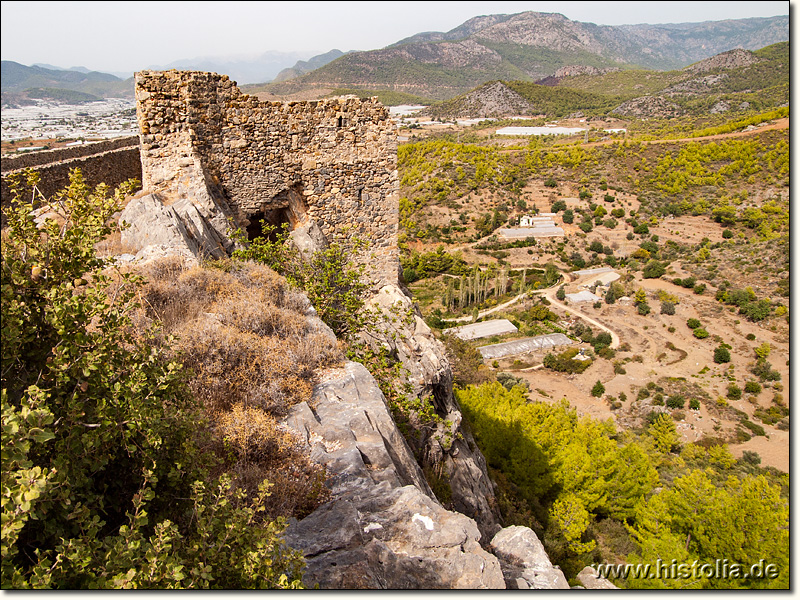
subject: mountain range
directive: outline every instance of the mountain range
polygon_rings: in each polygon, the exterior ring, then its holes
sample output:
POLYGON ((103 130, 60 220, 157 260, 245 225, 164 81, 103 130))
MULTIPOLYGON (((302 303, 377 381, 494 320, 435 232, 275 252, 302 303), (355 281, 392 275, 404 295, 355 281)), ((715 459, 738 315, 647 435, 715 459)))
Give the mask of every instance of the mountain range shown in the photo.
MULTIPOLYGON (((309 58, 307 54, 267 52, 254 59, 201 58, 174 62, 156 69, 195 69, 225 73, 239 83, 275 80, 260 86, 247 86, 248 92, 265 91, 277 96, 318 90, 396 92, 428 102, 448 100, 495 80, 534 82, 563 73, 572 73, 592 67, 600 72, 646 69, 660 71, 675 70, 737 47, 753 51, 789 39, 789 16, 673 24, 604 26, 574 21, 556 13, 527 12, 509 15, 490 15, 474 17, 449 32, 423 32, 379 50, 345 53, 335 50, 309 58)), ((2 86, 3 104, 23 103, 32 98, 51 97, 63 100, 90 100, 102 97, 133 97, 133 81, 79 67, 64 71, 47 65, 27 67, 11 61, 2 61, 2 86)))
POLYGON ((275 83, 265 88, 275 94, 314 88, 393 90, 436 100, 448 99, 495 79, 535 81, 554 74, 559 68, 575 65, 603 68, 668 70, 681 68, 714 55, 736 48, 755 50, 775 43, 789 40, 789 16, 680 24, 604 26, 574 21, 555 13, 526 12, 513 15, 493 15, 476 17, 448 32, 420 33, 383 49, 348 54, 312 72, 285 83, 275 83))

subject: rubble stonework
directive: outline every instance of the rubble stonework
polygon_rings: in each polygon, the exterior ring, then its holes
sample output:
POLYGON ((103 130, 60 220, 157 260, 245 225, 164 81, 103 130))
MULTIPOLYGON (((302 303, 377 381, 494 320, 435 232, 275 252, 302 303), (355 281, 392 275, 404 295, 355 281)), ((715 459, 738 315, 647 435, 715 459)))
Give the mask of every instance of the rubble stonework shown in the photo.
MULTIPOLYGON (((209 72, 175 71, 143 71, 136 74, 137 113, 140 130, 144 191, 155 193, 164 204, 205 192, 233 226, 224 231, 217 224, 216 233, 229 240, 233 227, 250 228, 251 233, 259 232, 261 218, 279 226, 287 222, 292 230, 315 224, 328 243, 338 236, 346 238, 360 237, 370 243, 365 255, 360 257, 376 280, 396 281, 399 256, 397 246, 398 210, 397 144, 396 129, 385 107, 377 101, 348 97, 308 102, 264 102, 242 93, 228 77, 209 72)), ((200 202, 207 211, 208 202, 200 202)))

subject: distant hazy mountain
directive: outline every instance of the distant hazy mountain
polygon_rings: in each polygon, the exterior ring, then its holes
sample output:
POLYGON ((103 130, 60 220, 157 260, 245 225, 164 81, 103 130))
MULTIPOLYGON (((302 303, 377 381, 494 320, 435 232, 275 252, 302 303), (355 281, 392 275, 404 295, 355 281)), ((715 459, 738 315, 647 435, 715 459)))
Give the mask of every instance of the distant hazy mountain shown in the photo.
POLYGON ((275 82, 286 81, 295 78, 319 68, 320 68, 346 54, 338 49, 334 49, 324 54, 318 55, 311 58, 307 61, 298 61, 293 67, 282 70, 274 79, 275 82))
POLYGON ((309 52, 291 52, 287 53, 270 51, 253 58, 205 57, 200 57, 192 59, 182 59, 163 66, 149 67, 154 70, 165 70, 172 69, 208 71, 226 75, 239 84, 256 83, 263 83, 273 80, 279 72, 290 67, 300 61, 308 59, 313 55, 309 52))
POLYGON ((2 101, 4 105, 19 103, 25 103, 30 98, 54 99, 64 102, 74 101, 79 102, 110 97, 133 98, 134 88, 133 79, 123 80, 111 74, 92 71, 86 72, 75 70, 53 69, 36 66, 27 66, 11 61, 1 61, 1 79, 2 101))
POLYGON ((599 68, 643 68, 659 70, 679 69, 690 64, 737 47, 754 50, 789 39, 789 16, 691 23, 648 25, 602 26, 570 20, 561 14, 526 12, 513 15, 492 15, 476 17, 449 32, 430 32, 417 34, 384 49, 351 53, 312 72, 287 82, 274 84, 276 93, 312 88, 344 88, 400 91, 440 99, 450 98, 493 80, 537 81, 566 66, 589 66, 599 68))

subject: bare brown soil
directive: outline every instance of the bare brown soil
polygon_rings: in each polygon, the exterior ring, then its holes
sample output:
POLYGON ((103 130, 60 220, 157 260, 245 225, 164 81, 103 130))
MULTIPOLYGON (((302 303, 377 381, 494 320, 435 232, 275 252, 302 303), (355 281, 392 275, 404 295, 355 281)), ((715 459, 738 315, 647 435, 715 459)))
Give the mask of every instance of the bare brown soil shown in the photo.
MULTIPOLYGON (((677 426, 683 442, 694 442, 705 436, 732 438, 737 421, 731 416, 723 418, 716 409, 717 398, 725 398, 730 374, 741 389, 747 380, 756 380, 747 370, 755 359, 754 348, 766 340, 773 347, 769 360, 781 374, 782 395, 789 399, 788 327, 785 323, 767 327, 744 320, 707 295, 698 296, 665 280, 637 279, 632 287, 641 287, 649 293, 653 313, 641 317, 632 302, 621 302, 596 309, 589 303, 580 304, 580 310, 615 331, 631 349, 618 352, 614 360, 623 360, 625 374, 615 373, 611 361, 598 358, 584 374, 569 376, 544 369, 515 373, 530 382, 532 399, 557 401, 564 397, 582 414, 602 419, 612 418, 622 426, 641 424, 641 417, 649 411, 652 398, 636 401, 638 390, 651 382, 661 384, 667 379, 680 388, 692 389, 694 383, 702 393, 700 410, 691 410, 687 404, 693 395, 687 395, 685 409, 672 412, 678 419, 677 426), (628 397, 621 408, 612 411, 607 400, 591 397, 590 390, 598 379, 605 385, 606 395, 618 398, 621 391, 628 397), (675 316, 658 314, 659 301, 653 297, 660 289, 679 297, 675 316), (699 319, 712 336, 703 340, 695 339, 685 322, 691 317, 699 319), (732 345, 730 364, 715 364, 713 358, 714 350, 722 341, 732 345), (751 332, 756 336, 756 341, 748 341, 745 336, 751 332), (676 350, 668 348, 670 341, 676 350)), ((771 466, 789 472, 789 434, 772 426, 763 425, 767 435, 754 437, 746 443, 730 444, 732 452, 739 457, 744 450, 759 452, 764 466, 771 466)), ((741 400, 725 400, 732 406, 746 413, 752 422, 762 424, 753 414, 757 406, 769 407, 776 390, 766 386, 759 395, 744 394, 741 400)), ((543 357, 524 357, 533 365, 543 357)), ((566 288, 577 288, 577 281, 566 288)))

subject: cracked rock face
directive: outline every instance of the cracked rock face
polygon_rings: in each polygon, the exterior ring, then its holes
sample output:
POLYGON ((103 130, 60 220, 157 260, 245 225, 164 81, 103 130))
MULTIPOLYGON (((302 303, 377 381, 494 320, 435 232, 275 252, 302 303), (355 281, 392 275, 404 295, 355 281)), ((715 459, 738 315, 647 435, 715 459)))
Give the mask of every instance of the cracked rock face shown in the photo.
POLYGON ((435 500, 410 450, 394 424, 383 396, 369 372, 358 363, 347 363, 345 367, 329 374, 315 389, 311 403, 296 405, 286 421, 288 427, 298 433, 311 448, 312 458, 328 468, 333 499, 302 520, 292 522, 284 535, 289 545, 304 552, 307 563, 304 584, 329 589, 448 589, 505 588, 498 558, 480 548, 480 531, 473 520, 461 514, 446 510, 435 500))
POLYGON ((569 589, 570 587, 562 571, 551 563, 546 553, 543 545, 534 532, 530 528, 519 526, 512 526, 503 529, 492 539, 491 548, 500 560, 503 573, 508 589, 569 589))
MULTIPOLYGON (((420 447, 416 449, 423 465, 445 473, 450 485, 452 497, 449 507, 475 519, 485 540, 490 539, 500 528, 498 515, 495 506, 494 494, 483 455, 477 448, 470 433, 461 427, 462 415, 453 393, 452 371, 443 346, 434 336, 409 297, 396 285, 385 285, 369 301, 369 305, 383 316, 375 324, 381 331, 377 341, 402 362, 415 395, 421 398, 431 397, 436 413, 443 419, 436 431, 420 441, 420 447)), ((365 340, 372 344, 376 340, 365 340)))

